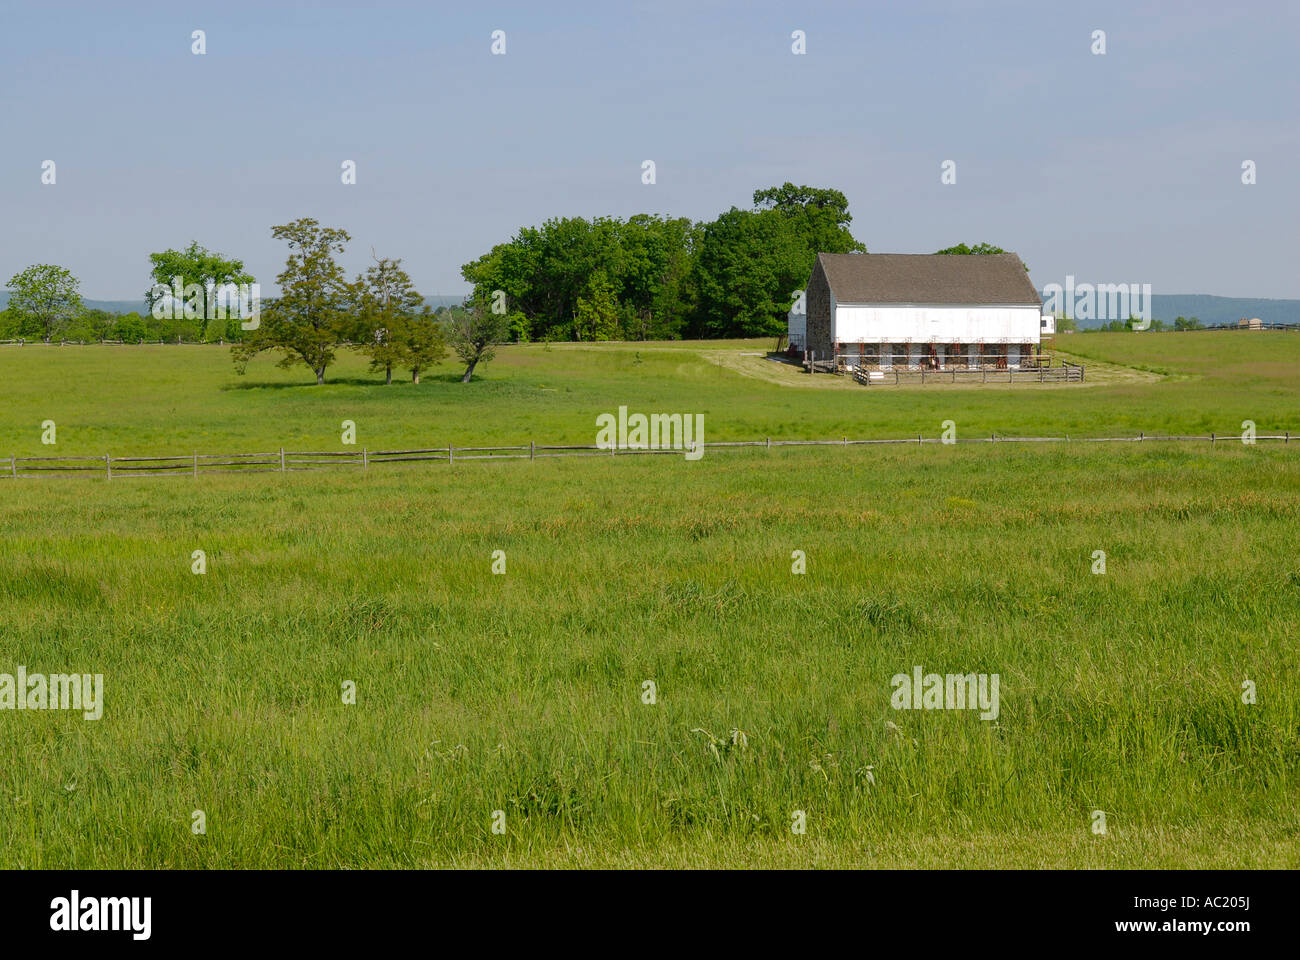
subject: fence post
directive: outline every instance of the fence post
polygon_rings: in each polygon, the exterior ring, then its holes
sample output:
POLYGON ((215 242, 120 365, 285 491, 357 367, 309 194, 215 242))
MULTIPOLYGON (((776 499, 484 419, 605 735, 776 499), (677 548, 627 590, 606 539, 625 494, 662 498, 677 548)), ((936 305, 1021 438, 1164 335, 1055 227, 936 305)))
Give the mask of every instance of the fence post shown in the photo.
POLYGON ((283 447, 281 447, 279 452, 280 454, 280 459, 281 473, 286 472, 285 452, 283 447))
POLYGON ((1212 446, 1215 442, 1216 436, 1214 432, 1212 432, 1211 437, 1212 446))
POLYGON ((110 456, 106 454, 104 458, 106 463, 106 469, 107 477, 110 482, 112 478, 111 465, 111 460, 110 456))
POLYGON ((363 446, 363 470, 368 470, 368 448, 363 446))
POLYGON ((771 442, 770 437, 765 437, 765 450, 770 451, 771 442))
POLYGON ((448 451, 449 455, 449 465, 454 463, 454 446, 449 443, 449 447, 448 451))
POLYGON ((530 451, 530 460, 535 459, 535 440, 530 439, 530 443, 529 447, 530 451))
POLYGON ((198 466, 197 451, 194 451, 193 458, 193 474, 197 479, 198 473, 198 466))
POLYGON ((11 472, 14 479, 17 479, 18 475, 16 467, 16 455, 11 455, 11 472))
POLYGON ((1140 430, 1139 439, 1140 442, 1144 440, 1144 432, 1140 430))
POLYGON ((1285 443, 1289 443, 1289 431, 1287 431, 1285 435, 1284 442, 1285 443))

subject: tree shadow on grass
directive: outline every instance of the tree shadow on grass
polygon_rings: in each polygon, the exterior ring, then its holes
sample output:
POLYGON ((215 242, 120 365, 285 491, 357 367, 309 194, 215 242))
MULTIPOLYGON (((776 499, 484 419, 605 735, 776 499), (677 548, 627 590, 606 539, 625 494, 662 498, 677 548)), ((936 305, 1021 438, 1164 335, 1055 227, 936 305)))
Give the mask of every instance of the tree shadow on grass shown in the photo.
MULTIPOLYGON (((422 374, 422 383, 433 382, 458 384, 462 383, 463 371, 457 371, 433 374, 422 374)), ((484 382, 486 378, 481 374, 476 372, 470 382, 475 383, 484 382)))
MULTIPOLYGON (((386 386, 383 378, 371 378, 349 377, 336 378, 327 376, 324 384, 318 384, 309 380, 291 382, 243 381, 223 386, 222 390, 281 389, 322 389, 338 385, 361 386, 386 386)), ((395 378, 393 386, 406 381, 400 381, 395 378)))

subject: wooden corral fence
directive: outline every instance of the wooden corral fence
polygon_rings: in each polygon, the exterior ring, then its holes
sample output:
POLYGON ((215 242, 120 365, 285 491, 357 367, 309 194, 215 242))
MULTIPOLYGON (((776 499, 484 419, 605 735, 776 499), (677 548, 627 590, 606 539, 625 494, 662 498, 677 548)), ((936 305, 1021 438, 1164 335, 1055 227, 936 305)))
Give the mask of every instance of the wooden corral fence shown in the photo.
POLYGON ((1085 371, 1083 365, 1065 364, 1061 366, 1042 366, 1017 369, 985 366, 979 369, 960 369, 938 370, 916 369, 870 370, 858 368, 853 371, 853 378, 856 382, 869 385, 893 385, 923 383, 1007 383, 1026 382, 1039 383, 1084 382, 1085 371))
MULTIPOLYGON (((282 473, 344 468, 366 471, 373 467, 482 460, 537 459, 580 456, 622 456, 648 454, 684 456, 684 449, 649 449, 603 448, 592 445, 539 445, 531 441, 527 445, 444 447, 401 450, 320 451, 279 451, 243 454, 200 454, 161 456, 53 456, 0 458, 0 479, 26 479, 62 475, 105 476, 108 480, 140 477, 221 475, 275 472, 282 473)), ((1244 443, 1241 435, 1140 435, 1125 437, 1017 437, 993 435, 975 438, 908 437, 904 438, 800 440, 713 441, 700 444, 706 450, 749 447, 896 445, 988 443, 1132 443, 1168 441, 1222 443, 1244 443)), ((1290 431, 1280 435, 1255 435, 1256 442, 1272 441, 1290 444, 1290 431)))

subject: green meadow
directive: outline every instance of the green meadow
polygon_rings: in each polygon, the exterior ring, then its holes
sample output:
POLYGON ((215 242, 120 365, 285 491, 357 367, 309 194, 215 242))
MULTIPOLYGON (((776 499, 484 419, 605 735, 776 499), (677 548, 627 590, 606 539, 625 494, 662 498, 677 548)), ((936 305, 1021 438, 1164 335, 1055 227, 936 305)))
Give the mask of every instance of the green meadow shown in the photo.
MULTIPOLYGON (((0 845, 7 867, 39 867, 1294 867, 1300 864, 1300 443, 1137 442, 712 449, 696 463, 674 455, 491 461, 283 474, 125 479, 79 476, 0 481, 0 672, 103 674, 103 718, 63 710, 0 710, 0 845), (894 710, 892 677, 923 671, 1000 677, 997 718, 967 709, 894 710)), ((343 419, 369 449, 479 443, 593 443, 598 414, 616 411, 703 413, 706 439, 936 436, 950 418, 961 436, 1238 434, 1247 419, 1263 434, 1300 431, 1300 336, 1279 332, 1061 336, 1061 350, 1089 367, 1084 385, 860 387, 831 376, 810 378, 763 358, 770 342, 508 346, 466 386, 450 362, 420 383, 387 386, 356 357, 343 355, 323 387, 261 359, 237 377, 225 349, 201 346, 0 348, 2 456, 338 450, 343 419), (42 421, 57 422, 57 446, 40 444, 42 421)))
POLYGON ((343 351, 320 389, 304 366, 280 371, 267 355, 253 362, 244 376, 236 375, 227 347, 198 345, 48 347, 0 347, 0 456, 177 454, 339 449, 343 419, 357 423, 357 445, 377 449, 500 443, 593 443, 596 416, 627 404, 629 411, 702 413, 708 440, 939 435, 943 420, 954 419, 960 437, 1036 435, 1240 434, 1242 420, 1253 420, 1262 434, 1296 429, 1300 363, 1300 336, 1272 331, 1164 334, 1078 334, 1059 337, 1060 352, 1085 365, 1089 382, 1079 385, 947 385, 864 387, 831 375, 809 376, 764 358, 771 340, 505 346, 469 385, 458 383, 463 367, 448 361, 417 385, 399 381, 386 388, 361 357, 343 351), (57 451, 41 444, 41 424, 48 419, 57 423, 57 451))

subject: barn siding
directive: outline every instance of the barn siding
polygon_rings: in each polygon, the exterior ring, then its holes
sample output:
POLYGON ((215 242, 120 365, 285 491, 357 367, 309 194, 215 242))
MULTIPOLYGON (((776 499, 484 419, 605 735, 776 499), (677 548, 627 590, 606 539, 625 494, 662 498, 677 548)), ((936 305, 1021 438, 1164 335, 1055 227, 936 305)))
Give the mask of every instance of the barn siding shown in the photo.
POLYGON ((1007 343, 1040 342, 1041 318, 1039 308, 1015 306, 916 305, 839 305, 835 312, 832 336, 843 343, 861 340, 911 340, 924 343, 976 342, 1007 343))

